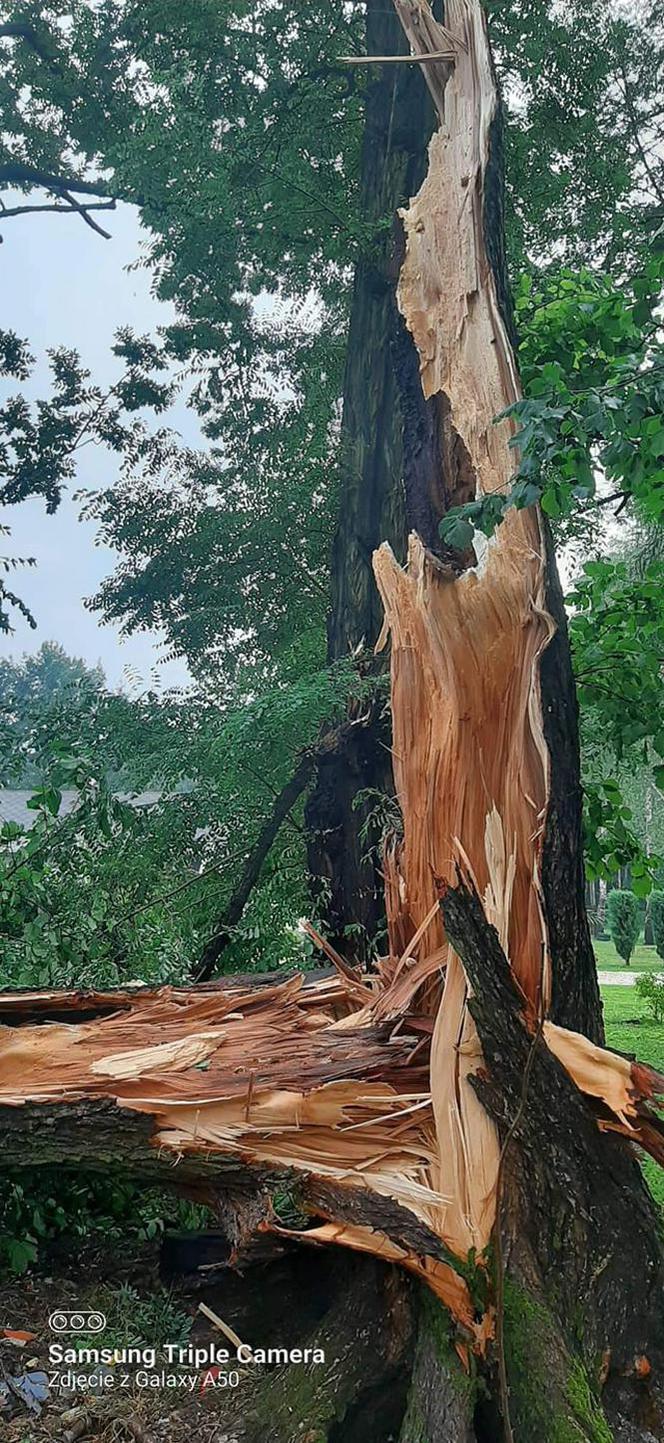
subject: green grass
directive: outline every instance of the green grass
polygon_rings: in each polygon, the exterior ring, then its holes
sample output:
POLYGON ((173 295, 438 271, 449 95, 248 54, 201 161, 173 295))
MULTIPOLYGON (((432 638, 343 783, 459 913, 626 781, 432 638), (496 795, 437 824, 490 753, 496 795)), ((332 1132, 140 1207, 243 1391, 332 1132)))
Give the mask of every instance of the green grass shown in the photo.
MULTIPOLYGON (((664 961, 658 955, 654 947, 638 944, 635 948, 630 961, 630 970, 639 971, 660 970, 664 973, 664 961)), ((625 970, 627 965, 618 955, 612 942, 594 940, 593 944, 598 966, 601 970, 625 970)))
MULTIPOLYGON (((607 1042, 609 1046, 624 1053, 634 1054, 642 1061, 664 1073, 664 1024, 653 1022, 633 987, 603 986, 602 993, 607 1042)), ((660 1209, 664 1212, 664 1172, 649 1158, 644 1158, 643 1165, 645 1176, 651 1191, 660 1209)), ((653 949, 639 949, 649 951, 653 949)))

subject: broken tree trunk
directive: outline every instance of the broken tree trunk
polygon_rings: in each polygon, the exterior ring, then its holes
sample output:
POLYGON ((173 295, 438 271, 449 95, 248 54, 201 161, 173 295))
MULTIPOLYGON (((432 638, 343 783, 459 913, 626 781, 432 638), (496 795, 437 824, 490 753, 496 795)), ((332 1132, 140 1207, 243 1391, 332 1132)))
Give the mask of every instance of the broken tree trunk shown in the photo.
MULTIPOLYGON (((435 118, 427 87, 416 65, 371 69, 364 94, 364 130, 359 187, 361 221, 375 232, 356 265, 347 342, 340 441, 338 518, 331 560, 331 595, 327 650, 330 663, 373 649, 382 623, 382 609, 372 570, 372 552, 385 538, 403 555, 411 517, 401 478, 408 465, 413 465, 404 431, 404 401, 398 374, 400 353, 407 336, 395 299, 401 237, 389 222, 419 186, 426 170, 426 149, 435 118)), ((379 794, 393 794, 389 722, 382 697, 361 727, 347 732, 343 750, 317 758, 316 783, 306 808, 309 869, 320 894, 330 940, 367 961, 377 933, 385 931, 381 873, 362 833, 379 794)), ((367 0, 365 31, 367 54, 408 52, 408 45, 390 0, 367 0)), ((374 673, 384 669, 373 662, 374 673)))
MULTIPOLYGON (((117 994, 116 999, 35 993, 0 1000, 0 1124, 5 1164, 122 1162, 139 1175, 191 1179, 239 1197, 237 1249, 246 1245, 242 1222, 319 1247, 334 1243, 392 1261, 419 1279, 432 1303, 419 1340, 401 1443, 505 1440, 509 1443, 642 1443, 664 1438, 663 1256, 654 1211, 634 1156, 637 1145, 664 1161, 664 1136, 658 1110, 664 1079, 602 1048, 599 996, 583 902, 576 711, 563 613, 550 540, 538 511, 512 511, 489 544, 457 564, 436 545, 434 510, 424 510, 404 571, 385 547, 374 558, 391 644, 394 763, 404 834, 385 851, 385 884, 391 951, 365 976, 340 963, 337 978, 252 985, 244 979, 215 988, 117 994), (292 1192, 311 1226, 280 1220, 273 1199, 292 1192)), ((423 66, 439 116, 425 181, 403 216, 406 243, 397 296, 411 345, 432 458, 445 459, 445 504, 511 484, 513 422, 493 419, 520 395, 504 307, 497 165, 497 95, 479 0, 449 0, 443 29, 424 3, 394 2, 415 55, 455 54, 423 66)))

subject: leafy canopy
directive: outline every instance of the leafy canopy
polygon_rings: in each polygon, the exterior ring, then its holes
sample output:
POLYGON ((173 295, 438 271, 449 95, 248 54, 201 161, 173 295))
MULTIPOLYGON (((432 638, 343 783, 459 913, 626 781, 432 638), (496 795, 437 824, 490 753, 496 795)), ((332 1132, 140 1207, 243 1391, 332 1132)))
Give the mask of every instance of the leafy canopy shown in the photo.
MULTIPOLYGON (((340 404, 354 263, 368 259, 389 216, 370 226, 363 216, 359 166, 364 89, 385 76, 341 66, 339 55, 364 49, 364 4, 274 4, 264 0, 206 0, 187 8, 175 0, 59 0, 38 4, 0 5, 0 99, 7 230, 12 202, 90 205, 115 198, 138 206, 147 237, 144 256, 157 294, 176 308, 156 342, 120 331, 117 352, 122 375, 111 393, 101 394, 74 355, 55 352, 49 401, 31 409, 13 394, 5 405, 4 499, 40 494, 51 507, 74 476, 79 436, 109 446, 123 459, 119 483, 103 493, 86 492, 85 507, 122 561, 94 600, 102 615, 129 630, 162 626, 174 653, 186 657, 200 690, 192 701, 97 697, 90 706, 62 708, 57 733, 67 752, 107 787, 111 765, 165 786, 186 777, 204 844, 205 875, 167 903, 186 916, 184 943, 206 936, 229 894, 236 852, 245 856, 300 746, 310 744, 322 722, 340 713, 358 681, 323 666, 329 547, 334 527, 340 448, 340 404), (163 414, 181 383, 204 429, 204 449, 195 454, 145 416, 163 414), (2 20, 24 25, 22 37, 2 33, 2 20)), ((543 503, 563 536, 598 543, 598 470, 629 505, 658 516, 660 445, 657 315, 661 257, 647 255, 664 189, 657 154, 661 26, 654 14, 615 18, 600 2, 534 5, 491 0, 488 17, 507 104, 508 241, 515 275, 526 397, 521 413, 521 460, 512 504, 543 503)), ((658 743, 660 702, 655 697, 661 632, 652 577, 635 579, 616 564, 599 575, 588 570, 576 583, 573 645, 583 702, 610 757, 658 743), (636 606, 648 634, 642 689, 629 675, 635 637, 621 611, 636 606), (605 685, 611 648, 619 658, 623 711, 605 685)), ((295 816, 280 838, 244 920, 251 955, 263 960, 306 896, 301 817, 295 816)), ((609 763, 588 799, 588 844, 601 873, 640 855, 609 763)), ((135 878, 127 906, 174 889, 177 828, 164 807, 164 831, 138 849, 154 869, 135 878)), ((11 335, 2 342, 8 375, 26 380, 29 346, 11 335)), ((55 768, 42 711, 31 742, 48 779, 55 768)), ((500 520, 502 501, 452 520, 449 525, 492 527, 500 520)), ((119 819, 99 857, 128 856, 119 819)), ((115 966, 114 943, 105 935, 98 965, 115 966)), ((149 954, 165 959, 170 933, 149 954)), ((63 226, 84 223, 75 207, 63 226)))
MULTIPOLYGON (((138 205, 148 238, 143 263, 150 266, 157 294, 174 304, 177 317, 160 338, 165 355, 190 371, 191 396, 210 444, 203 458, 184 457, 146 480, 141 464, 92 506, 105 539, 120 550, 124 561, 96 598, 104 615, 130 629, 163 625, 173 647, 206 682, 236 668, 249 647, 263 685, 322 663, 327 587, 326 564, 334 522, 339 458, 339 408, 354 263, 371 257, 377 231, 364 220, 359 180, 363 90, 390 77, 341 66, 339 56, 365 50, 365 4, 347 0, 337 6, 244 0, 183 6, 176 0, 52 0, 43 6, 29 1, 0 7, 0 18, 25 23, 28 38, 0 38, 0 99, 5 163, 0 178, 35 197, 61 195, 56 179, 138 205)), ((514 267, 589 263, 608 257, 631 272, 640 262, 657 198, 650 155, 659 102, 657 71, 662 29, 653 15, 615 18, 599 0, 560 6, 490 0, 488 18, 507 105, 508 236, 514 267)))

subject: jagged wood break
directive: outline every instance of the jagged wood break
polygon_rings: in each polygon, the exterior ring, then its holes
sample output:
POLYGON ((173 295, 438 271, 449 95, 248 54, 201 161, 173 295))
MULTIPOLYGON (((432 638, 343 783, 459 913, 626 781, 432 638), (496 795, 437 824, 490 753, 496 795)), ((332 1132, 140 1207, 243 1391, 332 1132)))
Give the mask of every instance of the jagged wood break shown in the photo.
MULTIPOLYGON (((522 1141, 546 1210, 546 1186, 590 1195, 578 1257, 593 1307, 619 1279, 619 1203, 597 1181, 604 1169, 630 1212, 632 1265, 652 1282, 662 1272, 644 1191, 635 1209, 624 1188, 637 1172, 616 1131, 664 1160, 661 1124, 654 1110, 664 1079, 558 1024, 567 1017, 563 983, 575 960, 591 1005, 596 987, 591 959, 575 957, 557 895, 574 919, 575 887, 561 900, 561 881, 577 875, 578 815, 564 831, 564 796, 575 795, 574 754, 562 787, 552 764, 551 736, 574 723, 547 696, 546 668, 565 669, 566 645, 547 536, 538 512, 511 510, 495 537, 461 573, 413 534, 405 571, 386 547, 374 559, 391 645, 394 764, 404 835, 385 850, 390 953, 365 977, 340 964, 336 980, 268 982, 229 979, 215 987, 101 994, 6 994, 0 998, 0 1119, 5 1164, 121 1161, 144 1175, 203 1179, 231 1191, 252 1186, 265 1196, 257 1227, 280 1230, 268 1202, 275 1175, 297 1183, 299 1200, 318 1220, 303 1241, 343 1244, 396 1261, 422 1277, 453 1313, 462 1335, 481 1353, 491 1331, 490 1315, 467 1284, 467 1254, 484 1256, 495 1221, 500 1135, 518 1110, 525 1060, 538 1022, 548 1013, 533 1084, 538 1131, 524 1127, 522 1141), (557 1174, 549 1160, 568 1158, 557 1174)), ((519 396, 519 383, 485 226, 498 101, 484 19, 478 0, 449 0, 444 31, 432 18, 427 3, 394 2, 415 56, 453 49, 454 58, 423 66, 439 114, 424 185, 402 215, 406 241, 397 299, 419 359, 422 397, 433 417, 448 499, 510 486, 513 422, 494 418, 519 396)), ((578 1024, 592 1032, 592 1004, 578 1024)), ((566 1285, 572 1297, 580 1279, 570 1271, 566 1285)))

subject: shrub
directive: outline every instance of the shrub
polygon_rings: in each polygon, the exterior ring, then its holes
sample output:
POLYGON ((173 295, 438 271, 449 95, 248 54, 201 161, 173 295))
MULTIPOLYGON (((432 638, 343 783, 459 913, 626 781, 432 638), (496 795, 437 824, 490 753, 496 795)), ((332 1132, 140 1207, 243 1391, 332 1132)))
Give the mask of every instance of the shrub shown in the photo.
POLYGON ((607 896, 607 922, 611 938, 618 954, 628 966, 638 936, 639 928, 639 905, 636 897, 632 892, 613 890, 607 896))
POLYGON ((664 974, 644 973, 637 978, 636 987, 637 994, 644 1003, 651 1014, 655 1022, 660 1023, 664 1022, 664 974))
POLYGON ((12 1172, 0 1172, 0 1279, 21 1274, 39 1260, 42 1249, 59 1237, 68 1237, 75 1247, 75 1240, 102 1234, 109 1241, 118 1242, 129 1237, 142 1241, 158 1238, 168 1224, 185 1231, 199 1230, 208 1224, 208 1210, 169 1193, 153 1188, 141 1188, 132 1181, 119 1176, 107 1177, 82 1173, 71 1175, 52 1169, 23 1170, 20 1176, 12 1172))
POLYGON ((664 960, 664 891, 653 891, 650 900, 650 908, 654 945, 659 956, 664 960))

